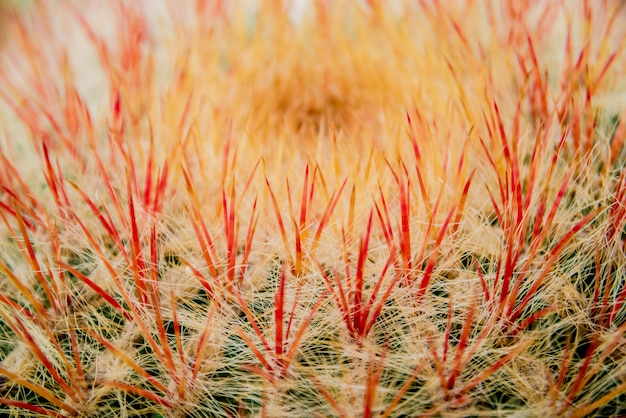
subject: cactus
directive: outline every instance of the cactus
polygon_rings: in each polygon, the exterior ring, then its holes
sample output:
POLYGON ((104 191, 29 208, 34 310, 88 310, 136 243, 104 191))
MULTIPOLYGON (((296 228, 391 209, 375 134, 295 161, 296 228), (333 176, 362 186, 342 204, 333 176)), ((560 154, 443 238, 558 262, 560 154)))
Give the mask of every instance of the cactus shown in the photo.
POLYGON ((2 2, 0 17, 0 410, 4 416, 298 417, 511 416, 626 416, 626 167, 624 98, 626 94, 626 12, 621 1, 339 1, 83 1, 2 2))

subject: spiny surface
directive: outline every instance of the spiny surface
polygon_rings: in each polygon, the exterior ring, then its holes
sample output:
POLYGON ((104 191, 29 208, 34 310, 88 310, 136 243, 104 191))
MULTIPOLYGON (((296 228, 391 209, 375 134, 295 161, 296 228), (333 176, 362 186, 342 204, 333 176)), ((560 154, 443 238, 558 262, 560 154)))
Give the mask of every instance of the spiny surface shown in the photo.
POLYGON ((186 1, 35 2, 21 7, 0 3, 0 98, 0 410, 15 416, 430 416, 603 416, 626 414, 626 306, 626 153, 623 146, 626 135, 626 11, 619 1, 367 1, 315 1, 299 3, 202 0, 186 1))

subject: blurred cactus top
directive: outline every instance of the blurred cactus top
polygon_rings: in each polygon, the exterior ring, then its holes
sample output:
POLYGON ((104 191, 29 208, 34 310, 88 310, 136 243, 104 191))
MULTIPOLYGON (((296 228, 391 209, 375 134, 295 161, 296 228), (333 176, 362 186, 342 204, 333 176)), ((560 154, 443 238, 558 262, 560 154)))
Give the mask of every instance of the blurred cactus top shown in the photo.
POLYGON ((7 24, 9 21, 15 18, 15 14, 20 10, 33 4, 33 0, 0 0, 0 42, 4 42, 5 38, 4 32, 7 24))

